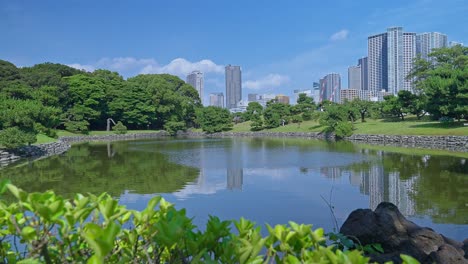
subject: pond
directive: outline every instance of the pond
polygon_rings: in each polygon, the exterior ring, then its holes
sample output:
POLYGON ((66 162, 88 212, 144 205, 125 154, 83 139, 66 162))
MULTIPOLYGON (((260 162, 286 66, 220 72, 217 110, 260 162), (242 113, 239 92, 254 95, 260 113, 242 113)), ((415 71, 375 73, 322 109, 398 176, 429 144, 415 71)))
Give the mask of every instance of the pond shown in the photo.
POLYGON ((155 195, 161 195, 180 208, 186 208, 189 216, 194 217, 194 221, 202 230, 210 214, 224 219, 238 219, 242 217, 255 221, 260 225, 284 224, 290 221, 312 224, 316 227, 324 227, 326 231, 333 231, 337 223, 340 227, 352 210, 359 208, 375 208, 382 200, 396 204, 404 215, 419 225, 430 227, 446 236, 461 240, 468 238, 468 161, 463 154, 458 156, 421 154, 401 154, 374 147, 344 142, 330 142, 308 139, 259 138, 200 139, 161 139, 77 144, 64 154, 8 167, 0 171, 0 178, 9 178, 16 185, 28 191, 43 191, 51 189, 68 198, 77 193, 96 193, 107 192, 131 209, 143 209, 149 199, 155 195))

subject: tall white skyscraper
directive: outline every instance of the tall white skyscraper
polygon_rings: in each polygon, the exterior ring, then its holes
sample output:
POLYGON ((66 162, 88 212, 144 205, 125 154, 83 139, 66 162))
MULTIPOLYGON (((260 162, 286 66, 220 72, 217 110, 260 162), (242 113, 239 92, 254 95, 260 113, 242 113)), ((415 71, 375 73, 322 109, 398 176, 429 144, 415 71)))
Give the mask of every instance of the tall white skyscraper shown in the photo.
POLYGON ((383 89, 387 90, 387 80, 388 76, 387 61, 387 33, 384 33, 376 35, 370 36, 368 38, 368 87, 369 91, 375 94, 383 89))
POLYGON ((383 90, 395 95, 401 90, 413 91, 413 80, 407 78, 413 66, 413 61, 416 56, 416 33, 411 33, 403 32, 403 27, 392 27, 387 29, 386 33, 376 35, 368 37, 368 65, 369 89, 374 95, 383 90))
POLYGON ((348 89, 361 90, 361 66, 357 65, 359 66, 350 66, 348 69, 348 89))
POLYGON ((425 33, 417 34, 416 39, 416 50, 417 54, 421 56, 421 58, 426 59, 424 60, 429 60, 428 54, 432 52, 433 49, 446 47, 448 46, 447 39, 447 35, 437 32, 427 32, 425 33))
POLYGON ((203 104, 203 100, 204 80, 204 75, 202 72, 198 71, 194 71, 188 75, 187 76, 186 82, 194 87, 197 91, 203 104))
POLYGON ((229 65, 225 67, 226 94, 226 108, 229 109, 236 108, 238 103, 241 101, 242 97, 241 71, 240 66, 233 66, 229 65))

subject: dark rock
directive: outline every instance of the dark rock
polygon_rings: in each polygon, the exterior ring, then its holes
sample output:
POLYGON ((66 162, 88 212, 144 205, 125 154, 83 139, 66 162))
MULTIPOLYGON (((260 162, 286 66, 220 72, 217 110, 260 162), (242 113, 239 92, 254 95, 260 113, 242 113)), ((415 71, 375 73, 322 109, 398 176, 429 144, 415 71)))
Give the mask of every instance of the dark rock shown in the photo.
POLYGON ((467 263, 466 254, 468 246, 468 239, 462 243, 443 236, 428 228, 421 227, 410 221, 405 218, 394 204, 386 202, 379 204, 375 211, 368 209, 357 209, 350 214, 339 231, 362 245, 376 243, 381 245, 385 253, 380 255, 371 255, 371 260, 380 263, 391 261, 395 263, 401 263, 400 254, 404 254, 412 256, 422 263, 467 263))
POLYGON ((468 264, 468 260, 464 258, 464 256, 460 254, 459 253, 456 248, 448 244, 443 244, 437 251, 431 252, 431 253, 427 262, 428 263, 440 263, 461 264, 468 264))
POLYGON ((464 250, 464 255, 465 259, 468 259, 468 238, 463 241, 463 245, 462 249, 464 250))

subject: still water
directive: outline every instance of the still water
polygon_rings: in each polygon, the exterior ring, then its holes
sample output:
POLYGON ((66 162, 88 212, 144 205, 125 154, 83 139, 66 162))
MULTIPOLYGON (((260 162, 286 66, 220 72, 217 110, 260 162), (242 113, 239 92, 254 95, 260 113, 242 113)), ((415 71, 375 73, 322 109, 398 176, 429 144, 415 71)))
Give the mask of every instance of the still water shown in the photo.
POLYGON ((226 219, 237 219, 244 217, 255 221, 259 224, 283 224, 289 221, 312 224, 316 227, 324 227, 326 231, 334 231, 335 217, 340 227, 352 210, 359 208, 375 208, 381 201, 389 201, 397 205, 405 216, 420 225, 428 226, 449 237, 462 240, 468 237, 468 160, 462 157, 427 155, 412 155, 393 153, 347 142, 329 142, 305 139, 257 138, 230 138, 226 139, 193 139, 128 141, 105 143, 87 143, 76 145, 64 154, 0 169, 0 178, 10 178, 13 183, 28 191, 43 191, 51 189, 69 198, 75 193, 96 193, 107 192, 131 209, 143 209, 150 198, 158 194, 175 203, 177 208, 186 208, 188 215, 194 217, 194 221, 202 230, 210 214, 226 219), (333 206, 332 214, 327 203, 333 206))

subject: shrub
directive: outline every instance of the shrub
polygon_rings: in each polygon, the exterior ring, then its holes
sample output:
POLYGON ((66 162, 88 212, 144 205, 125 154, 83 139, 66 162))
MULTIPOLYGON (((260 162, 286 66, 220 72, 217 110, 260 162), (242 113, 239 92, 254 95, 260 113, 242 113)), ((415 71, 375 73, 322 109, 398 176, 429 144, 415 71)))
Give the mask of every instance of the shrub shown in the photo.
POLYGON ((334 130, 336 137, 341 138, 347 137, 352 135, 353 133, 353 128, 351 123, 346 121, 341 121, 343 122, 338 122, 334 129, 334 130))
POLYGON ((208 107, 204 107, 197 110, 197 120, 201 127, 203 131, 209 133, 213 133, 225 131, 232 129, 233 123, 233 118, 228 110, 219 107, 209 106, 208 107))
POLYGON ((302 113, 302 117, 304 121, 307 121, 312 120, 312 113, 311 111, 307 111, 307 112, 302 113))
POLYGON ((117 134, 126 134, 127 132, 127 127, 120 121, 118 121, 116 125, 115 124, 113 128, 112 128, 115 132, 117 134))
POLYGON ((10 127, 0 131, 0 145, 7 149, 12 149, 36 142, 36 134, 32 132, 26 132, 21 130, 17 127, 10 127))
POLYGON ((251 123, 250 125, 251 129, 249 130, 254 131, 259 131, 263 129, 263 120, 260 114, 253 114, 251 117, 251 123))
MULTIPOLYGON (((0 260, 10 263, 86 263, 253 263, 368 263, 369 259, 356 250, 341 250, 339 246, 326 244, 328 239, 321 228, 313 230, 311 225, 298 224, 291 222, 287 225, 267 226, 267 235, 263 238, 261 230, 254 222, 242 218, 238 221, 221 221, 218 217, 210 216, 204 231, 199 231, 186 214, 185 209, 176 210, 173 205, 159 196, 152 197, 143 211, 130 210, 119 204, 117 200, 107 194, 83 196, 77 193, 73 199, 65 199, 51 191, 40 193, 27 193, 4 180, 0 185, 0 193, 8 192, 18 201, 10 203, 0 199, 0 231, 3 236, 10 238, 0 240, 0 260), (237 231, 230 231, 233 223, 237 231)), ((416 263, 413 258, 405 257, 403 263, 416 263)))
POLYGON ((169 121, 164 125, 164 129, 171 135, 174 136, 176 135, 178 131, 185 131, 187 128, 185 122, 181 121, 169 121))

